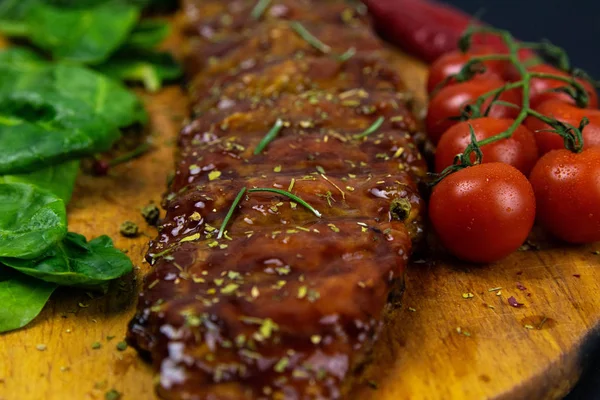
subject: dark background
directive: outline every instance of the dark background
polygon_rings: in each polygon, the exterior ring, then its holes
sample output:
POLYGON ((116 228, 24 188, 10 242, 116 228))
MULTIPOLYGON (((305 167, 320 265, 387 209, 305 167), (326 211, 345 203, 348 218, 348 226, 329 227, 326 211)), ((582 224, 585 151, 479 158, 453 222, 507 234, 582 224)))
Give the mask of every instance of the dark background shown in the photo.
MULTIPOLYGON (((445 0, 445 2, 456 6, 471 14, 479 14, 482 20, 494 26, 510 30, 518 38, 529 41, 538 41, 542 39, 548 39, 555 44, 566 49, 571 59, 572 64, 585 70, 598 80, 600 76, 600 0, 445 0)), ((588 371, 584 376, 579 384, 565 400, 600 400, 600 352, 589 351, 586 355, 586 361, 591 362, 588 371)))
POLYGON ((510 30, 518 38, 528 41, 538 41, 542 39, 548 39, 567 50, 571 58, 572 64, 585 70, 597 79, 600 79, 600 0, 442 0, 456 6, 471 14, 479 14, 482 20, 494 26, 510 30))

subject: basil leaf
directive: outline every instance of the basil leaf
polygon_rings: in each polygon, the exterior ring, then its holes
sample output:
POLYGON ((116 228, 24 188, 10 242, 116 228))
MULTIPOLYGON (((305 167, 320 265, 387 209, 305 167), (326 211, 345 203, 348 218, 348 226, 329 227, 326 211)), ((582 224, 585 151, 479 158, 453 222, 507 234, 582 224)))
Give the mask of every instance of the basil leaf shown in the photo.
POLYGON ((110 281, 130 272, 133 266, 131 260, 123 253, 114 247, 111 239, 107 236, 102 236, 87 242, 84 236, 74 233, 68 233, 62 241, 40 257, 34 260, 25 260, 4 258, 0 260, 3 263, 23 273, 42 280, 66 286, 71 286, 87 288, 97 288, 110 281))
POLYGON ((31 184, 43 189, 51 192, 61 198, 67 205, 71 198, 76 180, 79 170, 79 161, 75 160, 55 165, 29 173, 24 174, 0 176, 0 183, 22 183, 31 184))
POLYGON ((130 52, 127 54, 121 52, 106 62, 95 67, 101 72, 113 78, 127 82, 135 82, 142 83, 148 91, 153 92, 159 90, 162 86, 163 82, 175 80, 181 76, 181 69, 169 53, 142 52, 130 52))
POLYGON ((0 187, 0 257, 34 258, 42 254, 61 240, 66 235, 66 210, 64 202, 55 195, 31 185, 19 183, 2 183, 0 187))
POLYGON ((50 296, 57 287, 56 284, 41 281, 13 271, 0 266, 0 310, 0 332, 6 332, 20 328, 28 324, 40 313, 50 296))
POLYGON ((57 163, 92 155, 96 153, 109 150, 114 142, 120 137, 120 132, 103 118, 94 114, 90 107, 79 101, 51 92, 38 91, 34 92, 19 91, 12 93, 0 93, 0 165, 0 175, 29 172, 57 163))
POLYGON ((142 103, 138 97, 127 89, 121 83, 87 68, 64 64, 51 64, 39 58, 33 53, 19 49, 8 49, 0 52, 0 93, 20 91, 37 91, 54 92, 84 103, 92 108, 94 113, 105 118, 107 122, 122 128, 138 123, 145 124, 147 120, 147 115, 142 103))
POLYGON ((107 1, 85 7, 65 7, 51 5, 46 2, 40 1, 27 12, 25 20, 29 28, 29 39, 37 46, 49 52, 55 59, 66 60, 88 64, 99 63, 109 58, 112 53, 123 44, 139 18, 140 12, 139 8, 120 1, 107 1))

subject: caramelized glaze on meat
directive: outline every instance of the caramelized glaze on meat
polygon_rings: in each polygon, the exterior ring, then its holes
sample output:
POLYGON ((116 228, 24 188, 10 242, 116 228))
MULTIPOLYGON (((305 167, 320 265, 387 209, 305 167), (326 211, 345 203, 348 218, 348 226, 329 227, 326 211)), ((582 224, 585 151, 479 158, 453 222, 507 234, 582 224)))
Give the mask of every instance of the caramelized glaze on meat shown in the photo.
POLYGON ((146 259, 154 266, 145 281, 135 318, 131 321, 128 340, 149 356, 160 373, 159 392, 166 399, 228 400, 255 399, 335 399, 348 397, 354 369, 363 362, 382 327, 382 318, 390 293, 399 290, 412 243, 422 235, 423 203, 416 186, 425 173, 425 165, 412 139, 419 129, 410 111, 410 100, 397 73, 384 62, 385 50, 366 24, 366 18, 342 1, 272 1, 259 22, 250 16, 256 0, 211 1, 189 0, 185 2, 190 38, 188 73, 196 118, 181 131, 176 173, 163 203, 168 212, 161 224, 158 238, 152 242, 146 259), (330 49, 316 49, 293 28, 291 20, 298 21, 330 49), (261 152, 257 150, 268 131, 281 122, 281 128, 261 152), (358 53, 344 61, 337 57, 351 46, 358 53), (245 188, 238 204, 233 202, 245 188), (221 238, 218 232, 227 219, 221 238))

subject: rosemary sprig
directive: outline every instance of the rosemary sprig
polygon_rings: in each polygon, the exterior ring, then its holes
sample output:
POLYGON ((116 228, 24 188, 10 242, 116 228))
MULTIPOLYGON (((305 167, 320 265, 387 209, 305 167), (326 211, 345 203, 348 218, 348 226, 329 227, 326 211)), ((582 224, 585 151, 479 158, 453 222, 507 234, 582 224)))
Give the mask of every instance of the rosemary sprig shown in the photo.
MULTIPOLYGON (((299 197, 289 192, 283 190, 270 188, 254 188, 248 190, 248 193, 263 192, 270 192, 285 196, 297 203, 300 204, 309 210, 315 215, 319 218, 321 218, 322 214, 308 203, 299 197)), ((218 234, 217 239, 221 239, 225 233, 225 229, 232 217, 235 210, 241 201, 243 196, 246 191, 245 187, 240 190, 240 191, 234 200, 227 214, 220 227, 218 234)))
POLYGON ((315 48, 325 54, 330 54, 339 61, 344 62, 348 60, 353 57, 356 53, 356 49, 354 47, 350 48, 342 54, 332 54, 332 48, 328 45, 324 43, 310 32, 306 27, 299 22, 296 21, 291 23, 290 25, 295 32, 303 39, 315 48))
POLYGON ((225 229, 242 198, 245 192, 246 192, 246 188, 245 187, 240 190, 240 191, 234 200, 225 218, 222 223, 218 234, 217 239, 221 239, 222 238, 225 231, 225 229))
POLYGON ((281 119, 277 119, 277 120, 273 126, 270 130, 258 144, 254 151, 254 155, 258 155, 267 147, 270 142, 274 140, 281 130, 283 126, 283 122, 281 119))
POLYGON ((285 196, 297 203, 300 204, 306 208, 319 218, 321 218, 322 214, 312 206, 304 200, 297 196, 287 191, 271 188, 254 188, 248 190, 249 193, 262 192, 269 192, 274 193, 285 196))
POLYGON ((377 131, 383 124, 385 120, 386 119, 382 116, 381 116, 369 127, 366 130, 359 134, 353 136, 354 139, 361 139, 366 137, 377 131))
POLYGON ((258 0, 257 4, 256 4, 251 12, 251 17, 255 20, 259 20, 264 14, 271 2, 271 0, 258 0))
POLYGON ((334 56, 338 61, 343 62, 344 62, 352 58, 356 53, 356 48, 352 47, 340 55, 334 55, 334 56))

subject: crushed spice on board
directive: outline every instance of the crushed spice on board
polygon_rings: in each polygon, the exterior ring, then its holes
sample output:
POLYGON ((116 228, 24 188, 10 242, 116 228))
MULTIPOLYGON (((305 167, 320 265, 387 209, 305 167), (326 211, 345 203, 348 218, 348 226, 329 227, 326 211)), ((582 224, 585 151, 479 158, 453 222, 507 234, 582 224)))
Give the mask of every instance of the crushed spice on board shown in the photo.
POLYGON ((507 299, 507 300, 510 305, 516 308, 523 306, 524 304, 518 302, 514 296, 512 296, 507 299))
POLYGON ((160 211, 157 205, 153 204, 150 204, 142 208, 141 213, 145 221, 151 226, 156 226, 158 222, 160 215, 160 211))
POLYGON ((131 221, 124 221, 120 226, 120 234, 125 237, 132 238, 137 237, 139 233, 139 229, 138 225, 131 221))

